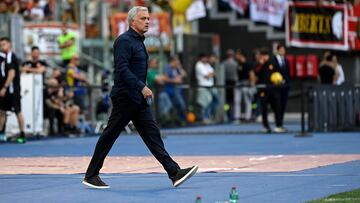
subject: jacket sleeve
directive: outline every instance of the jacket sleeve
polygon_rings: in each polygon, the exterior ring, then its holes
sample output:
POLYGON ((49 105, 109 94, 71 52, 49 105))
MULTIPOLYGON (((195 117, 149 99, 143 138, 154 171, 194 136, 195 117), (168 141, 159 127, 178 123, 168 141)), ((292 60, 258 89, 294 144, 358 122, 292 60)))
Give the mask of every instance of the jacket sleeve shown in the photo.
POLYGON ((114 58, 115 70, 119 75, 121 80, 125 82, 130 88, 139 90, 141 92, 145 85, 142 81, 137 78, 130 69, 129 64, 130 66, 131 54, 131 48, 130 41, 125 38, 121 37, 119 39, 115 41, 113 48, 114 52, 114 58))

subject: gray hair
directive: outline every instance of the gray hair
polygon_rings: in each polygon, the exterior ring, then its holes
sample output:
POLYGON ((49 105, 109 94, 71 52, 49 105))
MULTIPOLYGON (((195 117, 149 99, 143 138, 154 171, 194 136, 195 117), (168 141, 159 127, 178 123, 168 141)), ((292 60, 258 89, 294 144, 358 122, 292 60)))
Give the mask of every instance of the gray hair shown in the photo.
POLYGON ((131 22, 132 22, 139 11, 147 11, 148 13, 148 8, 146 7, 139 6, 135 6, 131 8, 128 13, 127 18, 128 25, 130 26, 131 22))

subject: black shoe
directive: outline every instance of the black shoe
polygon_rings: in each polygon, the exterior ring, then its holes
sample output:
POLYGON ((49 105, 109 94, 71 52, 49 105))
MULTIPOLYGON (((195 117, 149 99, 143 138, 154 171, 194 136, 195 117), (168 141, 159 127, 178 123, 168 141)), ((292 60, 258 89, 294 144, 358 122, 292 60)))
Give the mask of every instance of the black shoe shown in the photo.
POLYGON ((174 178, 172 178, 173 185, 174 187, 178 187, 180 185, 195 174, 198 169, 198 167, 196 164, 195 166, 188 168, 184 169, 180 169, 177 173, 174 178))
POLYGON ((106 189, 111 187, 108 185, 104 182, 103 182, 99 176, 95 176, 90 178, 85 178, 82 182, 83 184, 93 188, 100 189, 106 189))

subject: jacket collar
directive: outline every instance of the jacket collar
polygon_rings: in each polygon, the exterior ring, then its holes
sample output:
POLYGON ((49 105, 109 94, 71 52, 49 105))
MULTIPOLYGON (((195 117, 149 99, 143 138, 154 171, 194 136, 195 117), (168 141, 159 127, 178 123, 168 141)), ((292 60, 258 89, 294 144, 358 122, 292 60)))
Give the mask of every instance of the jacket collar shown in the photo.
POLYGON ((128 30, 130 34, 130 35, 134 37, 142 40, 143 42, 145 40, 145 36, 143 36, 138 33, 133 29, 130 27, 129 26, 129 30, 128 30))

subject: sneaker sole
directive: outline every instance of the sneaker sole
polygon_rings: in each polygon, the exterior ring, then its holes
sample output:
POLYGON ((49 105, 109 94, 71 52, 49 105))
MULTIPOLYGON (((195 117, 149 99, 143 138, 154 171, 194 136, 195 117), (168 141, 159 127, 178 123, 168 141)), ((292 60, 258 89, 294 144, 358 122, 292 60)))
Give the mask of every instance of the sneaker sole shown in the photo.
POLYGON ((197 172, 198 168, 197 164, 194 168, 193 166, 193 170, 192 168, 185 176, 174 183, 174 187, 178 187, 179 186, 184 182, 191 177, 197 172))
POLYGON ((274 132, 277 133, 286 133, 287 131, 288 130, 284 130, 274 129, 274 132))
POLYGON ((93 185, 85 181, 82 181, 83 184, 90 187, 98 189, 107 189, 111 187, 109 186, 99 186, 93 185))

